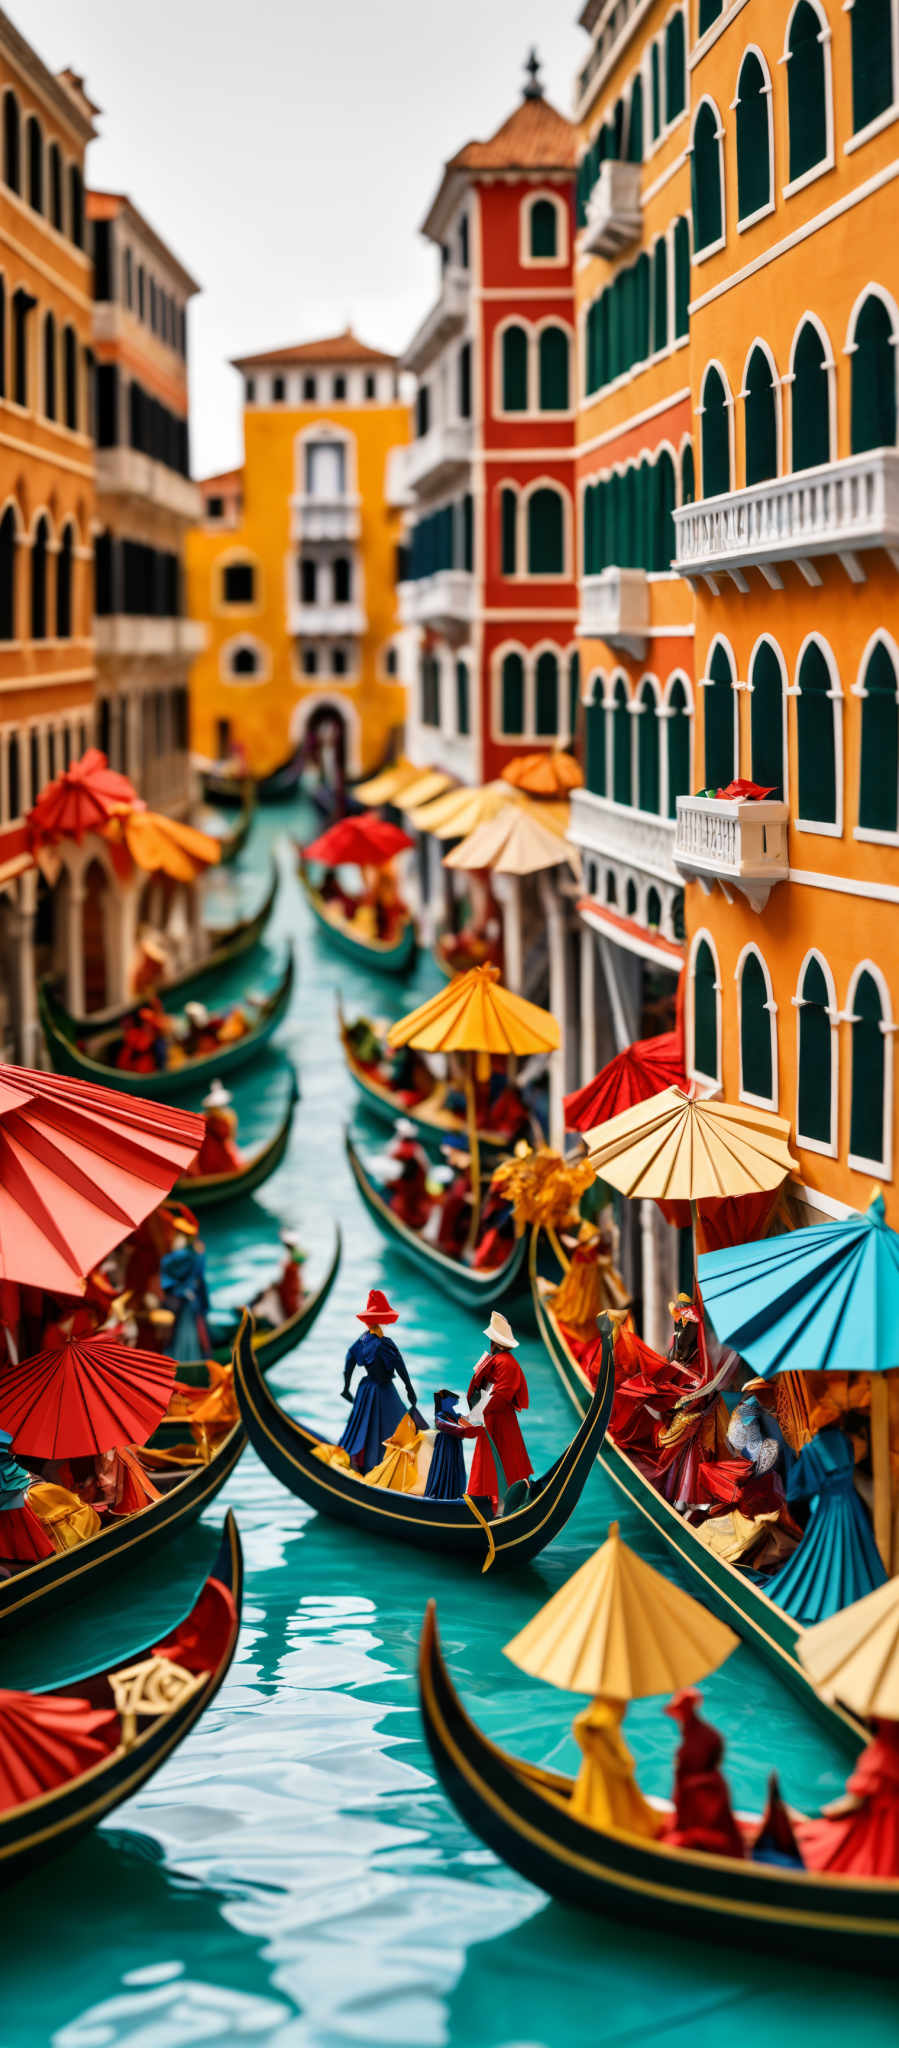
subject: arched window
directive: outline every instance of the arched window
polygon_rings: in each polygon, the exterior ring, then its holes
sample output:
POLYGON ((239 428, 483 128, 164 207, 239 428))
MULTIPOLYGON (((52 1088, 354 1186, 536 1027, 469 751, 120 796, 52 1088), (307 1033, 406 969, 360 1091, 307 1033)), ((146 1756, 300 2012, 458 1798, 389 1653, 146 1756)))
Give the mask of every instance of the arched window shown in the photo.
POLYGON ((770 361, 764 349, 757 345, 752 349, 745 376, 746 483, 751 485, 775 478, 777 474, 777 403, 770 361))
POLYGON ((658 931, 661 925, 662 917, 662 904, 660 894, 655 887, 651 886, 647 892, 646 907, 646 924, 652 930, 658 931))
POLYGON ((620 677, 615 686, 612 711, 612 795, 616 803, 630 806, 632 802, 632 776, 631 719, 627 686, 620 677))
POLYGON ((719 641, 713 650, 704 692, 705 787, 714 790, 728 785, 735 775, 735 747, 733 673, 730 656, 725 646, 719 641))
POLYGON ((606 796, 606 720, 602 679, 597 677, 593 685, 593 695, 586 707, 585 728, 585 780, 587 789, 600 796, 606 796))
POLYGON ((685 216, 680 216, 675 220, 673 240, 674 270, 674 330, 676 338, 685 337, 689 331, 690 266, 689 228, 685 216))
POLYGON ((696 949, 693 966, 693 1070, 696 1075, 715 1083, 719 1081, 719 992, 717 969, 713 953, 707 941, 702 938, 696 949))
POLYGON ((651 115, 653 141, 657 141, 661 133, 662 125, 662 105, 660 53, 658 39, 651 44, 650 55, 651 115))
POLYGON ((78 430, 78 380, 77 337, 71 325, 66 325, 63 338, 64 400, 64 414, 66 427, 74 431, 78 430))
POLYGON ((535 260, 553 261, 559 256, 557 208, 553 201, 547 198, 539 198, 531 205, 529 222, 530 236, 530 257, 535 260))
POLYGON ((724 0, 699 0, 698 13, 698 33, 701 37, 721 14, 724 0))
POLYGON ((17 540, 15 515, 12 506, 7 506, 0 523, 0 641, 13 641, 16 636, 15 576, 17 540))
POLYGON ((653 255, 653 352, 664 350, 668 342, 668 290, 667 245, 664 237, 660 237, 656 243, 653 255))
POLYGON ((683 506, 695 502, 695 463, 692 443, 687 441, 683 449, 681 459, 681 496, 680 501, 683 506))
POLYGON ((701 436, 702 462, 702 490, 704 499, 730 491, 731 486, 730 430, 727 394, 723 378, 717 368, 710 366, 706 373, 702 389, 702 413, 701 436))
POLYGON ((724 226, 721 151, 720 141, 721 131, 717 108, 708 100, 704 100, 699 107, 693 130, 691 177, 694 251, 698 253, 717 243, 723 238, 724 226))
POLYGON ((891 0, 854 0, 850 15, 852 72, 853 128, 857 134, 892 104, 894 89, 893 12, 891 0))
POLYGON ((654 507, 651 568, 658 572, 669 570, 674 557, 675 547, 674 511, 676 500, 676 480, 673 460, 669 450, 662 449, 652 470, 654 507))
POLYGON ((751 49, 745 55, 740 69, 737 88, 736 132, 739 220, 744 221, 754 216, 771 203, 770 101, 771 89, 759 56, 751 49))
POLYGON ((84 192, 82 175, 78 165, 72 164, 69 170, 69 202, 71 239, 78 248, 84 248, 84 192))
POLYGON ((525 328, 517 324, 504 329, 501 340, 501 358, 502 408, 505 412, 526 411, 528 407, 528 337, 525 328))
POLYGON ((685 110, 686 102, 686 62, 684 20, 682 11, 677 11, 668 21, 665 32, 665 101, 666 121, 670 123, 685 110))
POLYGON ((810 641, 799 663, 797 711, 798 800, 799 820, 807 823, 832 825, 837 822, 837 781, 835 707, 831 674, 825 655, 817 642, 810 641))
POLYGON ((798 0, 790 22, 787 44, 789 143, 789 176, 791 183, 826 158, 828 153, 827 76, 825 41, 830 32, 811 0, 798 0))
POLYGON ((532 493, 527 502, 527 565, 529 574, 562 575, 565 566, 564 521, 563 499, 560 491, 550 487, 540 487, 532 493))
POLYGON ((47 586, 49 527, 46 516, 41 515, 37 523, 32 540, 31 555, 31 639, 43 640, 47 634, 47 586))
POLYGON ((4 179, 7 186, 18 195, 21 189, 21 130, 19 106, 15 93, 8 88, 4 93, 3 110, 3 143, 4 179))
POLYGON ((896 398, 897 342, 889 309, 877 294, 871 293, 864 301, 856 318, 852 340, 851 377, 851 448, 853 453, 879 447, 894 446, 897 438, 897 402, 896 398))
POLYGON ((61 151, 57 143, 53 141, 49 145, 48 158, 49 180, 49 208, 51 223, 58 231, 63 229, 63 176, 61 151))
POLYGON ((580 657, 579 652, 576 647, 569 655, 568 662, 568 735, 573 746, 577 736, 580 698, 580 657))
POLYGON ((252 644, 242 643, 233 652, 230 665, 232 674, 236 676, 255 676, 259 671, 259 662, 257 650, 252 644))
POLYGON ((57 414, 57 347, 56 324, 53 314, 49 312, 45 315, 43 330, 43 377, 44 411, 45 417, 55 421, 57 414))
POLYGON ((503 576, 514 576, 517 572, 517 528, 518 494, 513 488, 505 487, 501 490, 501 567, 503 576))
POLYGON ((467 663, 462 659, 456 661, 455 670, 456 700, 456 731, 461 736, 467 736, 470 732, 469 672, 467 663))
POLYGON ((540 331, 538 346, 538 384, 539 404, 540 410, 559 411, 568 410, 569 401, 569 338, 565 328, 550 325, 540 331))
POLYGON ((28 199, 32 208, 40 214, 44 209, 44 173, 43 136, 39 121, 34 115, 29 115, 27 123, 28 199))
POLYGON ((597 526, 596 515, 598 486, 588 483, 584 488, 582 514, 582 574, 589 575, 597 572, 597 526))
POLYGON ((556 655, 548 649, 539 654, 536 666, 536 707, 535 728, 537 736, 544 738, 556 738, 559 730, 559 685, 558 662, 556 655))
POLYGON ((677 796, 688 794, 690 789, 690 717, 687 696, 683 681, 678 677, 672 683, 668 696, 666 728, 667 778, 667 805, 669 818, 677 818, 677 796))
POLYGON ((885 644, 878 639, 868 658, 862 679, 861 748, 859 806, 859 827, 894 834, 899 826, 899 685, 893 661, 885 644))
POLYGON ((792 371, 792 468, 798 471, 830 461, 830 403, 828 354, 818 329, 809 321, 805 321, 794 345, 792 371))
POLYGON ((833 1105, 833 1057, 830 993, 821 962, 813 955, 806 965, 799 991, 799 1062, 797 1116, 797 1136, 799 1141, 829 1150, 832 1142, 833 1105))
POLYGON ((505 736, 520 736, 524 728, 524 664, 520 654, 513 651, 504 656, 501 674, 501 727, 505 736))
POLYGON ((65 526, 57 559, 56 599, 56 637, 62 639, 70 638, 72 634, 73 558, 73 529, 70 523, 65 526))
POLYGON ((637 915, 639 904, 637 887, 633 877, 628 877, 625 893, 625 908, 627 916, 633 918, 637 915))
POLYGON ((886 1166, 888 1150, 886 1126, 886 1078, 887 1048, 881 994, 874 976, 867 970, 862 970, 855 984, 849 1005, 852 1021, 852 1055, 850 1141, 851 1161, 877 1170, 886 1166))
POLYGON ((770 1105, 774 1100, 774 1090, 772 1013, 769 1007, 768 985, 760 958, 755 951, 749 951, 745 957, 740 978, 739 995, 740 1029, 740 1095, 770 1105))
POLYGON ((770 788, 775 799, 783 798, 784 754, 784 706, 782 669, 776 652, 770 641, 762 639, 753 656, 750 671, 751 776, 761 787, 770 788))
POLYGON ((115 565, 114 544, 110 532, 103 530, 96 535, 94 545, 94 608, 97 616, 110 616, 117 608, 115 594, 115 565))
POLYGON ((638 807, 645 812, 658 813, 660 808, 660 762, 658 708, 655 689, 651 681, 647 678, 641 686, 638 700, 640 708, 637 723, 637 751, 638 807))
POLYGON ((643 118, 643 84, 641 75, 638 71, 634 78, 631 94, 627 157, 631 163, 642 163, 644 151, 643 118))

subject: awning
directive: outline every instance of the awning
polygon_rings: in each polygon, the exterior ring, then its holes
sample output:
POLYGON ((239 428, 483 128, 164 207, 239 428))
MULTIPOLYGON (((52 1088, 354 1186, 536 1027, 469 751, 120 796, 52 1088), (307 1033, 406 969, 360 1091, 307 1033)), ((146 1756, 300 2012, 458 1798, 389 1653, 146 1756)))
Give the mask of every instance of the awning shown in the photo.
POLYGON ((683 969, 685 957, 683 945, 658 933, 652 934, 636 920, 625 916, 592 898, 586 897, 578 901, 577 907, 586 924, 623 949, 664 967, 677 975, 683 969))

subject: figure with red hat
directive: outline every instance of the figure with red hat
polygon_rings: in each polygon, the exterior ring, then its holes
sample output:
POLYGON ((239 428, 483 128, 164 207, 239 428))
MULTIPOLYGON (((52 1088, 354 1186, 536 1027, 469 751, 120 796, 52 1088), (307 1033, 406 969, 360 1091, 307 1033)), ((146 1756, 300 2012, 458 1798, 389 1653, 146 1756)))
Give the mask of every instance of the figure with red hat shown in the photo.
POLYGON ((238 1172, 242 1164, 241 1155, 236 1145, 237 1117, 231 1105, 233 1098, 220 1079, 215 1079, 201 1105, 205 1120, 205 1132, 202 1144, 190 1170, 193 1176, 225 1175, 238 1172))
POLYGON ((677 1692, 663 1711, 676 1720, 681 1730, 681 1741, 675 1761, 674 1810, 673 1822, 665 1829, 665 1839, 674 1846, 740 1858, 745 1856, 744 1840, 732 1810, 727 1784, 720 1767, 725 1745, 719 1731, 701 1719, 697 1711, 703 1696, 694 1686, 677 1692))
POLYGON ((405 1389, 417 1428, 427 1427, 416 1409, 416 1398, 402 1354, 383 1326, 397 1322, 398 1315, 381 1289, 371 1289, 365 1309, 356 1318, 365 1325, 365 1334, 350 1345, 345 1358, 343 1398, 352 1403, 352 1413, 340 1440, 340 1447, 346 1451, 352 1463, 364 1476, 381 1462, 385 1442, 393 1436, 405 1412, 393 1382, 398 1377, 405 1389), (357 1368, 363 1374, 353 1395, 350 1387, 357 1368))
MULTIPOLYGON (((491 1348, 477 1363, 467 1394, 471 1424, 477 1439, 469 1480, 469 1491, 472 1496, 489 1498, 495 1514, 498 1507, 499 1490, 492 1445, 500 1459, 507 1487, 532 1475, 532 1469, 518 1422, 518 1413, 530 1405, 525 1376, 512 1355, 519 1345, 506 1318, 494 1308, 485 1333, 491 1348)), ((464 1433, 473 1433, 469 1425, 464 1433)))
POLYGON ((407 1117, 398 1119, 395 1128, 395 1141, 390 1147, 388 1158, 399 1166, 398 1177, 392 1182, 387 1200, 389 1208, 414 1231, 422 1229, 428 1217, 431 1205, 427 1189, 429 1166, 427 1155, 417 1139, 416 1127, 407 1117))
POLYGON ((116 1066, 123 1071, 150 1073, 166 1068, 168 1047, 167 1020, 161 1005, 154 999, 139 1010, 136 1017, 129 1020, 124 1024, 121 1043, 116 1060, 116 1066))

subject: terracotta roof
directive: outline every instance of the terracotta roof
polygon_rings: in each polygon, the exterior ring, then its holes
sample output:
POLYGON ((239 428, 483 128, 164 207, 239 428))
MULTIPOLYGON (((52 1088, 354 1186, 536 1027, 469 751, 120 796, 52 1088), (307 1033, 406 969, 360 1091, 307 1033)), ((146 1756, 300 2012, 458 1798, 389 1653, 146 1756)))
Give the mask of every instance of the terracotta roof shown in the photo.
POLYGON ((345 363, 350 364, 371 364, 393 367, 398 360, 393 355, 371 347, 356 336, 348 326, 341 334, 317 340, 299 343, 232 359, 232 365, 240 369, 267 365, 312 363, 319 364, 345 363))
POLYGON ((447 163, 446 170, 548 170, 573 168, 576 162, 577 132, 573 124, 543 97, 523 98, 509 117, 488 141, 470 141, 447 163))
POLYGON ((237 468, 224 472, 205 477, 198 482, 198 488, 203 491, 207 491, 216 486, 224 486, 242 483, 243 479, 243 468, 237 468))

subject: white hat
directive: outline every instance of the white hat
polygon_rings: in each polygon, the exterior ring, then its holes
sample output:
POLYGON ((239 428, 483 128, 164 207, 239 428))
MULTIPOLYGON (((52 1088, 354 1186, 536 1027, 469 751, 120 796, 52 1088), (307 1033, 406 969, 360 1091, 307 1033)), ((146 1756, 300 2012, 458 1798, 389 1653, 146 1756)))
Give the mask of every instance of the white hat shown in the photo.
POLYGON ((255 1008, 261 1008, 265 1007, 269 999, 268 994, 255 988, 246 992, 244 998, 245 1003, 255 1008))
POLYGON ((214 1078, 209 1091, 203 1099, 201 1107, 205 1110, 213 1110, 227 1107, 233 1100, 231 1093, 224 1087, 219 1078, 214 1078))
POLYGON ((416 1139, 419 1135, 417 1126, 407 1117, 400 1117, 395 1123, 395 1135, 402 1139, 416 1139))
POLYGON ((498 1310, 494 1309, 491 1315, 490 1322, 483 1333, 491 1343, 497 1343, 502 1349, 518 1348, 518 1341, 514 1336, 507 1320, 498 1310))
POLYGON ((190 1001, 185 1004, 185 1014, 194 1025, 203 1026, 209 1023, 209 1013, 207 1007, 200 1001, 190 1001))
POLYGON ((432 1182, 439 1186, 449 1186, 455 1178, 454 1169, 449 1165, 439 1165, 432 1168, 429 1177, 432 1182))
POLYGON ((282 1229, 279 1234, 281 1242, 287 1247, 291 1249, 302 1249, 302 1240, 300 1234, 290 1229, 282 1229))

